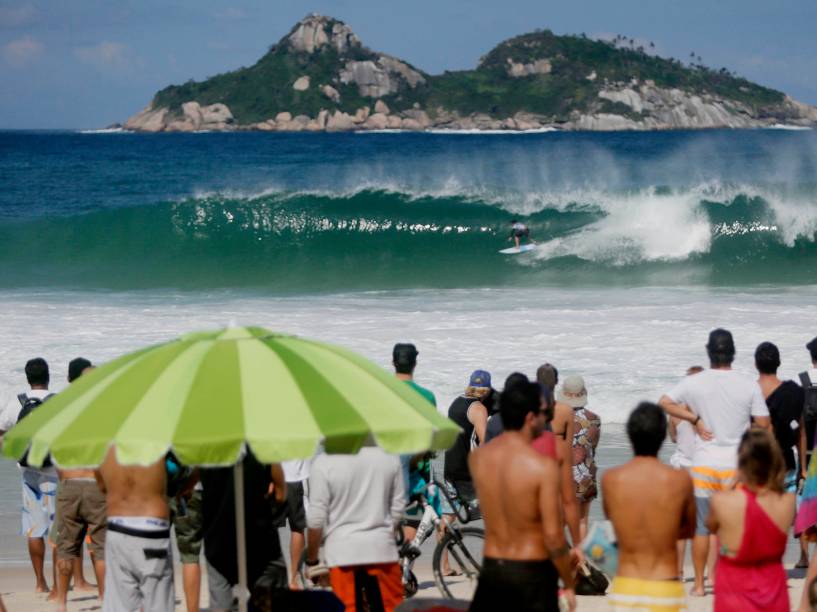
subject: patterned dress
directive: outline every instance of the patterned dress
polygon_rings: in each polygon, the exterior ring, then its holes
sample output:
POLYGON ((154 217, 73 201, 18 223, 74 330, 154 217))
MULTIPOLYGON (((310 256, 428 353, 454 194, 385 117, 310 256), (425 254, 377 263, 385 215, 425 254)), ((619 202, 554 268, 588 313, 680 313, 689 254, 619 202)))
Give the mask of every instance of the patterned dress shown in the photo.
POLYGON ((600 430, 601 422, 599 416, 585 408, 574 408, 573 468, 573 478, 576 485, 577 498, 579 502, 589 502, 596 498, 598 494, 596 475, 597 469, 595 458, 595 453, 600 437, 600 430))

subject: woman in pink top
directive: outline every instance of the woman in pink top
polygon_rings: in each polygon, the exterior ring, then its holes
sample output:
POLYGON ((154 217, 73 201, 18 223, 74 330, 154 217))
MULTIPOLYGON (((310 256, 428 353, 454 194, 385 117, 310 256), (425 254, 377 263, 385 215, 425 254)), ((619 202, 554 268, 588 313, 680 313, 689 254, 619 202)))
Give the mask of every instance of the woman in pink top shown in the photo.
POLYGON ((787 543, 787 533, 795 515, 795 495, 784 491, 785 463, 781 452, 772 434, 762 429, 751 429, 744 434, 738 450, 738 486, 734 490, 717 493, 712 497, 708 524, 711 532, 717 534, 720 549, 715 576, 715 612, 741 611, 786 612, 790 610, 786 573, 782 564, 782 559, 787 543))

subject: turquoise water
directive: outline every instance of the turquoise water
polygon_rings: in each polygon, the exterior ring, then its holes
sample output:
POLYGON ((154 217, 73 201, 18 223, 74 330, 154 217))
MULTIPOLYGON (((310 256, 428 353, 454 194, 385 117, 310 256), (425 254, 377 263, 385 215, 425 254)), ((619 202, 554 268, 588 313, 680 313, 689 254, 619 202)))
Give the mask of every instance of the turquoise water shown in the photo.
POLYGON ((809 284, 817 261, 817 135, 811 131, 759 130, 620 134, 558 133, 518 135, 364 134, 170 134, 164 135, 2 132, 0 140, 0 287, 53 286, 119 290, 165 288, 191 289, 246 288, 269 294, 407 288, 463 288, 479 286, 706 285, 809 284), (500 255, 514 216, 529 224, 540 248, 519 258, 500 255))

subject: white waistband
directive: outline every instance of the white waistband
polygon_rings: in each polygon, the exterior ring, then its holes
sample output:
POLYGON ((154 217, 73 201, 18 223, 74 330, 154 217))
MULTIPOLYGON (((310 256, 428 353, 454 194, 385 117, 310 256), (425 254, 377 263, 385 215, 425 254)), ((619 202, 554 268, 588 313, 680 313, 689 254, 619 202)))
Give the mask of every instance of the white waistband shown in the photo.
POLYGON ((132 517, 108 517, 107 522, 132 529, 144 531, 162 531, 170 528, 170 521, 154 517, 132 517))

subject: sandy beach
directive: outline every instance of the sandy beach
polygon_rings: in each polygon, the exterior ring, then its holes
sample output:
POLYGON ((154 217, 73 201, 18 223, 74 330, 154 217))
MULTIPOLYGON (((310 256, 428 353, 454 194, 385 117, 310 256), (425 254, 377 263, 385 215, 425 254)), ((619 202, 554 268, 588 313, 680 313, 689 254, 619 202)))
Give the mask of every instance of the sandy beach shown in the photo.
MULTIPOLYGON (((9 612, 36 612, 53 610, 55 606, 45 600, 47 596, 31 592, 33 581, 29 568, 21 566, 3 567, 0 573, 0 592, 9 612)), ((430 565, 418 564, 417 575, 421 586, 416 598, 435 598, 440 596, 434 583, 430 565)), ((94 594, 70 592, 68 610, 74 612, 84 612, 102 609, 94 594)), ((789 593, 793 608, 799 599, 803 586, 804 570, 790 570, 789 593)), ((608 610, 606 597, 578 597, 577 610, 608 610)), ((711 610, 713 606, 713 596, 709 595, 703 598, 688 598, 688 608, 690 612, 711 610)), ((176 569, 176 611, 184 611, 180 577, 180 567, 176 569)), ((203 588, 202 611, 208 610, 207 588, 203 588)), ((686 573, 691 574, 692 568, 688 567, 686 573)), ((86 575, 90 575, 90 566, 86 570, 86 575)))

